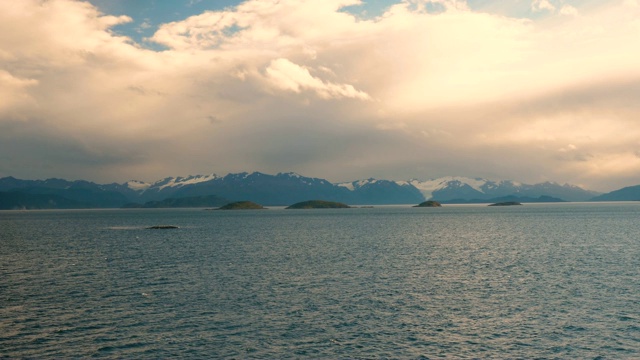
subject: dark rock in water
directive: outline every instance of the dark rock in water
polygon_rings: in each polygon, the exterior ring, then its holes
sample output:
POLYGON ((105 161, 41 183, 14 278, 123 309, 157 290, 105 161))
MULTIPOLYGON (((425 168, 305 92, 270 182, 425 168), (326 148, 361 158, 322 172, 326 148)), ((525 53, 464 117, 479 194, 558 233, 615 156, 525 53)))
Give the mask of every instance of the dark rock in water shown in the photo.
POLYGON ((218 210, 260 210, 267 209, 262 206, 262 205, 249 201, 238 201, 240 202, 235 202, 227 204, 217 209, 218 210))
POLYGON ((518 205, 522 205, 521 203, 513 201, 508 201, 510 202, 501 202, 488 205, 489 206, 509 206, 518 205))
POLYGON ((351 207, 343 203, 327 201, 319 200, 313 200, 307 201, 297 203, 290 206, 285 209, 311 209, 332 208, 349 208, 351 207))
POLYGON ((431 201, 427 201, 423 202, 418 205, 414 206, 415 207, 442 207, 442 206, 439 202, 430 200, 431 201))
POLYGON ((178 226, 168 225, 157 225, 155 226, 147 227, 147 229, 175 229, 179 228, 178 226))

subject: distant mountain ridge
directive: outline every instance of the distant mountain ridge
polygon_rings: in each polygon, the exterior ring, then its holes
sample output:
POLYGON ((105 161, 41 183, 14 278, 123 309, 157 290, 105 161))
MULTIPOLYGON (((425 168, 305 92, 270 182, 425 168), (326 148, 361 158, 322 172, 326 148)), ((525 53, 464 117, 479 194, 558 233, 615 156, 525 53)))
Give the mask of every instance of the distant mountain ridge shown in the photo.
POLYGON ((129 203, 124 205, 125 208, 177 208, 212 207, 219 207, 228 204, 230 201, 224 198, 219 197, 215 195, 207 195, 205 196, 186 197, 176 198, 169 198, 157 201, 148 201, 143 204, 135 203, 129 203))
MULTIPOLYGON (((117 184, 101 185, 83 180, 69 181, 61 179, 33 180, 22 180, 11 177, 0 178, 0 192, 6 192, 19 193, 31 195, 47 195, 58 200, 50 202, 50 208, 43 203, 37 206, 42 209, 51 208, 113 208, 122 206, 125 203, 130 202, 129 198, 135 196, 125 186, 117 184), (71 203, 64 201, 65 199, 71 201, 71 203), (66 205, 60 206, 63 201, 66 205)), ((33 202, 33 197, 24 197, 14 206, 19 207, 30 208, 33 202)), ((0 207, 4 206, 0 203, 0 207)))
POLYGON ((466 200, 488 200, 510 196, 525 198, 538 198, 542 196, 557 198, 567 201, 587 201, 601 194, 594 191, 586 190, 574 185, 566 184, 562 185, 554 182, 547 182, 536 184, 526 184, 509 180, 495 181, 479 178, 451 177, 444 177, 425 181, 417 180, 409 180, 408 183, 419 189, 426 198, 445 202, 455 200, 464 202, 466 200))
MULTIPOLYGON (((359 205, 417 204, 427 200, 434 200, 446 203, 463 203, 489 201, 501 198, 511 197, 533 201, 563 201, 587 201, 601 194, 572 185, 549 182, 530 185, 507 180, 503 181, 494 181, 478 178, 449 177, 427 180, 390 181, 373 178, 339 183, 332 183, 324 179, 307 177, 294 173, 280 173, 273 175, 256 172, 251 173, 243 172, 220 176, 215 174, 165 178, 152 183, 133 180, 124 183, 98 184, 82 180, 71 181, 60 179, 34 180, 22 180, 11 177, 0 178, 0 191, 36 195, 48 195, 51 199, 12 195, 11 208, 30 208, 30 202, 37 202, 37 209, 48 206, 80 207, 107 208, 120 207, 130 203, 144 204, 150 202, 155 206, 176 207, 198 204, 192 200, 179 201, 174 199, 214 196, 232 201, 246 200, 272 206, 287 206, 298 202, 316 199, 359 205)), ((0 208, 3 201, 8 204, 8 200, 0 200, 0 208)))
POLYGON ((620 189, 604 194, 594 197, 591 201, 640 201, 640 184, 635 186, 631 186, 620 189))
POLYGON ((23 210, 58 209, 80 209, 87 208, 90 207, 86 204, 68 199, 57 195, 23 193, 18 191, 9 191, 7 192, 0 192, 0 210, 23 210))

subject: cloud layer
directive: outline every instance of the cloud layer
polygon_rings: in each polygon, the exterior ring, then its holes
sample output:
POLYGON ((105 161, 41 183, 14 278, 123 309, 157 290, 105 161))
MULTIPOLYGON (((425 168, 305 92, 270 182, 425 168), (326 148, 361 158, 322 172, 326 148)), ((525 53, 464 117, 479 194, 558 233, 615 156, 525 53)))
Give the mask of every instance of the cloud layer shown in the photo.
POLYGON ((257 170, 267 172, 292 171, 339 181, 373 176, 395 179, 464 175, 532 182, 551 180, 580 184, 600 191, 640 183, 640 66, 640 7, 637 1, 588 2, 585 6, 567 1, 536 0, 531 3, 531 18, 511 17, 496 12, 475 10, 462 0, 406 0, 390 6, 383 15, 366 20, 345 11, 346 6, 358 6, 358 0, 250 0, 222 11, 211 11, 161 26, 149 40, 167 49, 159 52, 150 50, 112 31, 113 26, 133 20, 129 17, 105 15, 86 2, 67 0, 25 0, 18 2, 0 2, 0 112, 0 176, 88 178, 97 181, 126 181, 130 176, 149 181, 169 175, 257 170))

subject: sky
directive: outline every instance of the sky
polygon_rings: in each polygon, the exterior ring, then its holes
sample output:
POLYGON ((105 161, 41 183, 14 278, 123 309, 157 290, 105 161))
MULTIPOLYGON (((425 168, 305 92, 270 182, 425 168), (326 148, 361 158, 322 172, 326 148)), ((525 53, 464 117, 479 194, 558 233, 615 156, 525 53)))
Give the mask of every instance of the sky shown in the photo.
POLYGON ((156 180, 170 176, 258 171, 271 174, 290 171, 335 182, 369 178, 400 180, 461 176, 535 183, 546 181, 575 184, 599 192, 640 184, 640 6, 639 0, 468 0, 189 0, 25 0, 0 2, 0 177, 84 179, 101 183, 156 180))

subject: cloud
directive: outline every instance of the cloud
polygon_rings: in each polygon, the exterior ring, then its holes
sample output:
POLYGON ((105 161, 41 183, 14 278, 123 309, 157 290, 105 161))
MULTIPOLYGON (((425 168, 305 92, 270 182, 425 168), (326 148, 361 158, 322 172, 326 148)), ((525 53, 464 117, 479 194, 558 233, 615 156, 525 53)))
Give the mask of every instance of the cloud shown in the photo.
POLYGON ((580 183, 601 190, 638 183, 640 131, 635 124, 640 114, 637 98, 640 88, 640 49, 634 45, 640 35, 640 9, 634 1, 587 6, 535 1, 532 10, 548 12, 529 19, 476 10, 463 1, 399 1, 377 18, 360 19, 343 10, 361 3, 354 0, 250 0, 222 11, 210 11, 160 26, 150 40, 166 47, 165 51, 151 51, 111 30, 131 18, 106 15, 84 2, 68 0, 26 0, 18 2, 0 2, 0 96, 0 144, 13 155, 0 157, 0 176, 89 178, 98 181, 123 181, 131 177, 149 180, 179 174, 260 170, 266 172, 293 171, 340 181, 372 176, 399 179, 459 175, 505 178, 528 182, 551 180, 580 183))
POLYGON ((551 4, 549 0, 533 0, 531 6, 533 11, 555 11, 556 7, 552 4, 551 4))
POLYGON ((560 10, 560 14, 570 16, 575 16, 579 15, 579 11, 574 7, 569 5, 564 5, 560 10))
POLYGON ((33 105, 33 100, 29 94, 29 88, 37 85, 38 81, 34 79, 25 79, 14 76, 8 72, 0 69, 0 115, 11 117, 20 117, 20 113, 26 106, 33 105))
POLYGON ((369 95, 361 91, 356 90, 352 85, 346 84, 325 83, 320 79, 312 76, 308 69, 295 64, 288 60, 280 58, 272 61, 265 70, 267 79, 275 87, 284 90, 292 91, 298 93, 306 89, 315 91, 320 97, 325 99, 345 97, 366 100, 370 99, 369 95))
POLYGON ((343 35, 352 30, 354 19, 351 15, 338 11, 346 6, 360 4, 359 0, 314 0, 292 1, 249 0, 232 9, 221 11, 208 11, 202 14, 190 17, 182 21, 162 25, 150 40, 177 50, 192 49, 253 49, 272 52, 293 46, 302 46, 305 42, 343 35))

